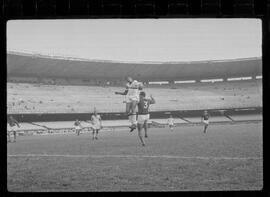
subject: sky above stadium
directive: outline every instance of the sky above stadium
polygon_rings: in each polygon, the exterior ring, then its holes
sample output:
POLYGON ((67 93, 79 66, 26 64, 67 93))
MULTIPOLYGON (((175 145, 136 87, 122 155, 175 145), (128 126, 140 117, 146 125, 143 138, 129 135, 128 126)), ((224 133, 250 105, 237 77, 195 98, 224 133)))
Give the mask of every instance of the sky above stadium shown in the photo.
POLYGON ((184 61, 217 60, 256 57, 261 57, 262 51, 262 36, 261 21, 258 19, 92 19, 90 20, 16 20, 7 22, 7 50, 11 51, 31 53, 37 53, 47 55, 53 55, 100 60, 129 61, 184 61))

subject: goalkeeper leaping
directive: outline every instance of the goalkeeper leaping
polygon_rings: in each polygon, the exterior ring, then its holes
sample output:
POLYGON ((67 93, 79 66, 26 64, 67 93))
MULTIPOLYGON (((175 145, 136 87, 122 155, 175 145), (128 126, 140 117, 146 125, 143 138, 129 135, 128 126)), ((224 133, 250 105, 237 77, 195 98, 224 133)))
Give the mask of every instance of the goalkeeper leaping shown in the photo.
POLYGON ((115 92, 115 94, 122 95, 126 95, 126 101, 125 99, 126 105, 126 112, 128 116, 128 118, 131 124, 130 129, 131 129, 130 132, 131 132, 136 129, 137 125, 136 114, 136 107, 139 101, 139 94, 143 87, 142 83, 132 79, 131 77, 127 77, 126 79, 128 83, 126 85, 126 90, 123 92, 115 92))

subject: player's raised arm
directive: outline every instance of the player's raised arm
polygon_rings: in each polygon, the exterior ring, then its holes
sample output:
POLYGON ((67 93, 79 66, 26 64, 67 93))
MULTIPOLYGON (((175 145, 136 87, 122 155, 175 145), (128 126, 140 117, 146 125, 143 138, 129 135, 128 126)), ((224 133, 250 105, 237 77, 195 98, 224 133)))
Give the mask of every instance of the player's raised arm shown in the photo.
POLYGON ((16 121, 17 126, 20 128, 20 123, 19 125, 18 121, 16 121))
POLYGON ((150 104, 155 104, 156 102, 152 95, 150 95, 151 101, 150 99, 150 104))
POLYGON ((13 122, 19 127, 20 127, 19 122, 17 120, 13 118, 13 122))
POLYGON ((123 92, 115 92, 115 94, 120 95, 127 95, 128 91, 128 89, 127 89, 123 92))

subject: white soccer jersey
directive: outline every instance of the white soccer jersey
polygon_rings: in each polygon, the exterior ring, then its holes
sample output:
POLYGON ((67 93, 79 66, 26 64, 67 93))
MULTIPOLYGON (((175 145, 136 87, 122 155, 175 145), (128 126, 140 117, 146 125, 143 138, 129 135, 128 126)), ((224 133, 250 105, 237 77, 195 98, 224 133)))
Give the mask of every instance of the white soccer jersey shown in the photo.
POLYGON ((129 101, 132 100, 139 101, 139 87, 140 83, 137 81, 135 80, 131 83, 127 83, 127 86, 128 92, 126 97, 128 102, 129 101))
POLYGON ((92 118, 93 125, 100 125, 100 121, 101 119, 100 115, 94 116, 96 115, 92 115, 91 120, 92 118))
POLYGON ((168 120, 168 124, 171 125, 175 124, 174 123, 174 122, 173 118, 169 118, 168 120))
POLYGON ((10 126, 10 124, 7 124, 7 131, 11 132, 17 129, 18 128, 15 124, 15 126, 10 126))

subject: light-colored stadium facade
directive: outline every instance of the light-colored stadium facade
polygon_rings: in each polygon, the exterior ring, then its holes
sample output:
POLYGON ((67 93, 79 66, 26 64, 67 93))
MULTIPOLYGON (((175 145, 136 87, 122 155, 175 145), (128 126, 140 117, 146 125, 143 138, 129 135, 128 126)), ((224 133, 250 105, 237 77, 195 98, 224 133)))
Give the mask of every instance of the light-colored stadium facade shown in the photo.
POLYGON ((16 80, 21 81, 36 82, 40 80, 45 80, 60 83, 64 81, 81 84, 82 83, 97 84, 107 82, 114 84, 120 84, 126 76, 131 76, 141 81, 147 82, 152 81, 165 81, 194 80, 199 81, 203 79, 211 79, 220 78, 225 79, 231 77, 243 77, 250 76, 254 77, 262 74, 262 62, 261 58, 250 58, 229 60, 209 61, 177 62, 133 62, 135 63, 127 62, 100 61, 80 59, 55 57, 49 56, 28 54, 9 52, 7 55, 7 72, 8 80, 16 80))

